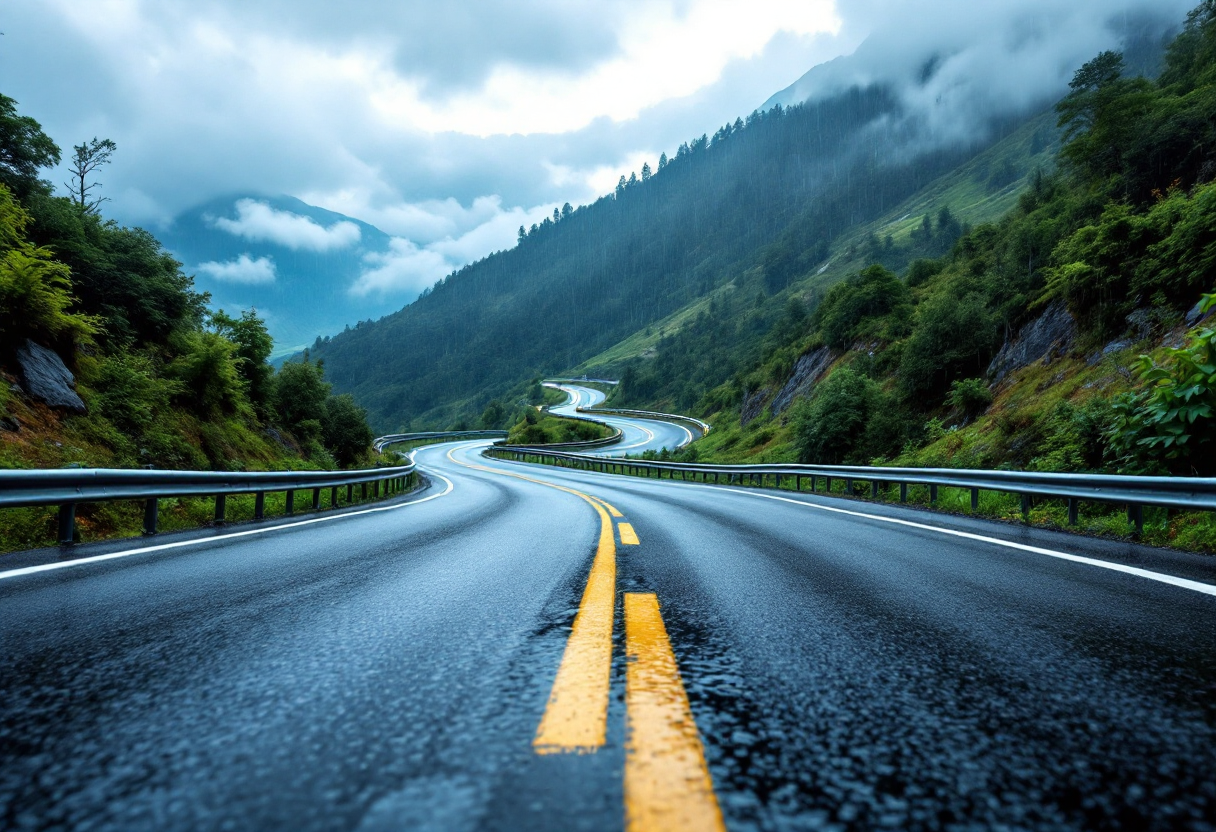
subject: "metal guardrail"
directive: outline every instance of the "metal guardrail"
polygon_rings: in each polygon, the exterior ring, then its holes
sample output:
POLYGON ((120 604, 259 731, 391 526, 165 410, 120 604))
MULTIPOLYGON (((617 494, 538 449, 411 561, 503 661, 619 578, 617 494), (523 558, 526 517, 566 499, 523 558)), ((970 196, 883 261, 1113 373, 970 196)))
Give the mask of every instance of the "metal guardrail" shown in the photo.
MULTIPOLYGON (((616 408, 601 408, 593 405, 589 407, 576 407, 575 412, 596 415, 603 415, 610 416, 614 415, 677 423, 685 423, 693 426, 703 437, 710 432, 711 426, 707 423, 689 416, 648 411, 616 408)), ((555 389, 560 389, 560 383, 579 383, 579 380, 561 379, 546 379, 544 384, 555 389)), ((614 384, 618 382, 604 382, 614 384)))
POLYGON ((338 489, 345 485, 347 502, 351 502, 354 485, 361 485, 364 498, 370 485, 378 498, 383 486, 386 495, 411 487, 416 468, 412 463, 403 466, 341 471, 306 471, 240 472, 104 469, 0 470, 0 508, 58 505, 58 542, 63 546, 74 542, 77 504, 121 500, 143 500, 145 504, 143 531, 148 536, 157 532, 160 499, 190 496, 215 496, 214 520, 218 524, 225 522, 226 500, 228 495, 253 493, 255 497, 254 519, 264 519, 266 492, 285 491, 287 496, 287 515, 294 513, 294 491, 312 489, 314 510, 321 508, 321 490, 329 487, 331 506, 339 505, 338 489))
POLYGON ((803 478, 809 478, 812 493, 816 491, 817 480, 823 479, 829 492, 834 479, 846 481, 846 492, 853 494, 853 481, 870 482, 871 497, 876 498, 885 484, 899 485, 901 502, 907 502, 909 485, 924 485, 930 488, 930 503, 936 502, 938 487, 970 489, 972 510, 977 510, 980 490, 1020 494, 1023 517, 1029 514, 1031 497, 1067 499, 1069 524, 1076 525, 1079 501, 1127 505, 1129 521, 1134 522, 1139 533, 1143 530, 1143 506, 1190 510, 1216 511, 1216 478, 1150 477, 956 469, 932 469, 786 464, 726 465, 662 462, 632 459, 610 459, 539 449, 514 449, 498 446, 487 450, 491 455, 525 461, 552 460, 557 464, 595 471, 674 479, 719 483, 724 476, 731 483, 763 484, 770 475, 778 488, 786 477, 793 478, 795 488, 801 492, 803 478))
POLYGON ((433 439, 444 441, 451 440, 481 438, 504 438, 508 435, 506 431, 498 430, 474 431, 423 432, 385 435, 374 440, 373 447, 378 452, 382 452, 385 447, 391 444, 396 444, 413 441, 422 441, 433 439))
POLYGON ((582 377, 584 378, 553 378, 544 380, 557 383, 570 383, 574 384, 588 382, 615 386, 619 384, 619 380, 612 380, 592 378, 582 377))
POLYGON ((700 432, 702 437, 708 434, 712 428, 709 424, 689 416, 640 410, 622 409, 617 408, 579 407, 576 412, 605 415, 616 415, 660 421, 690 424, 700 432))

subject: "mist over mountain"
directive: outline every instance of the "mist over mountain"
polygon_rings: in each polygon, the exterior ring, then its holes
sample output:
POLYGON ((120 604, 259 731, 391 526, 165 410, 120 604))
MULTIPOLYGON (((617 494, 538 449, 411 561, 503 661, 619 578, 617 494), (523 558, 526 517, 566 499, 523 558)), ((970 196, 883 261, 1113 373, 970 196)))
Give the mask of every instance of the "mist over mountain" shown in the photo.
MULTIPOLYGON (((1123 42, 1141 65, 1157 65, 1167 37, 1186 17, 1182 7, 1172 17, 1161 5, 1129 2, 1081 26, 1068 49, 1060 49, 1057 30, 1077 17, 1044 4, 1016 3, 991 33, 961 24, 937 28, 931 17, 908 26, 901 49, 886 40, 901 21, 897 14, 855 54, 819 67, 750 116, 686 143, 658 168, 623 177, 614 194, 533 227, 517 247, 464 267, 399 313, 327 340, 318 351, 338 389, 355 393, 379 429, 439 425, 479 411, 482 404, 526 378, 572 367, 688 305, 721 291, 758 294, 755 303, 828 266, 837 240, 874 220, 1048 108, 1059 88, 1096 49, 1123 42), (409 339, 408 354, 387 348, 409 339)), ((1005 175, 986 178, 998 188, 1020 187, 1025 174, 1014 167, 1005 175)), ((1053 141, 1039 129, 1034 144, 1053 141)), ((973 10, 959 20, 985 19, 973 10)))
POLYGON ((875 1, 859 16, 873 24, 873 31, 854 52, 814 67, 788 87, 771 96, 760 109, 831 98, 851 88, 882 87, 899 103, 890 117, 899 124, 908 148, 934 147, 962 141, 985 140, 997 124, 1045 109, 1065 94, 1075 69, 1092 56, 1110 48, 1123 53, 1128 74, 1152 76, 1159 70, 1165 43, 1180 30, 1191 0, 1086 0, 1064 3, 1029 0, 994 3, 943 2, 931 5, 875 1))
POLYGON ((275 356, 295 352, 312 343, 319 336, 332 334, 365 319, 379 317, 413 299, 414 293, 385 294, 360 284, 392 255, 394 239, 371 224, 285 196, 271 197, 245 194, 220 197, 183 213, 161 236, 165 246, 181 261, 186 272, 194 275, 196 288, 210 293, 213 306, 232 312, 255 308, 275 340, 275 356))

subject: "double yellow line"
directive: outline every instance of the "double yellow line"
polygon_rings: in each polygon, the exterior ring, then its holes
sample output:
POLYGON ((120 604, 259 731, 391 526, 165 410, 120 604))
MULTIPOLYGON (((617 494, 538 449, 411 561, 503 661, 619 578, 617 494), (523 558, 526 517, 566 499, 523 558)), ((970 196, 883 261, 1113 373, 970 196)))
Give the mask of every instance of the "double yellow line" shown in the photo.
MULTIPOLYGON (((626 761, 624 779, 626 828, 634 832, 725 829, 699 736, 655 593, 625 593, 623 597, 626 643, 626 761)), ((605 744, 610 690, 616 588, 616 541, 613 518, 620 519, 615 528, 623 545, 640 545, 636 532, 617 509, 605 501, 569 487, 456 460, 451 449, 447 457, 458 465, 536 483, 578 496, 592 506, 602 521, 597 551, 533 747, 538 754, 593 753, 605 744)))

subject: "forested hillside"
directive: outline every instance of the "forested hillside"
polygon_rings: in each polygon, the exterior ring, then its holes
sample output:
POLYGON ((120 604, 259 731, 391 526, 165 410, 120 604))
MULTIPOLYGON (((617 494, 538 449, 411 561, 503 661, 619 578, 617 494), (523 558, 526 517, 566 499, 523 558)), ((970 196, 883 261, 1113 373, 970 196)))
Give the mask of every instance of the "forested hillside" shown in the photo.
MULTIPOLYGON (((762 291, 770 296, 824 263, 832 240, 889 210, 986 146, 956 146, 918 154, 906 150, 914 139, 893 128, 896 100, 882 87, 868 87, 817 102, 753 115, 680 147, 674 158, 621 181, 614 193, 576 211, 568 206, 536 228, 521 231, 519 246, 472 264, 437 284, 431 293, 395 314, 314 345, 338 390, 353 392, 378 428, 440 426, 479 414, 488 400, 530 377, 571 367, 724 285, 752 266, 763 270, 762 291)), ((992 132, 993 141, 1010 125, 997 125, 992 132)))
POLYGON ((740 317, 717 315, 715 304, 654 347, 652 354, 627 361, 617 403, 654 405, 688 403, 688 386, 722 381, 691 405, 714 420, 716 431, 688 452, 705 458, 913 464, 1216 475, 1216 365, 1211 318, 1216 279, 1216 4, 1208 0, 1192 13, 1182 34, 1170 45, 1159 78, 1126 77, 1121 56, 1107 51, 1081 67, 1056 110, 1064 141, 1053 167, 1033 172, 1015 207, 997 221, 959 229, 945 211, 899 239, 870 241, 866 266, 824 294, 800 282, 772 301, 784 303, 782 316, 754 340, 761 345, 744 364, 698 360, 710 344, 736 340, 740 317), (957 237, 939 256, 927 251, 957 237))
POLYGON ((192 280, 147 230, 122 227, 104 217, 95 182, 116 146, 98 138, 75 147, 71 162, 79 186, 73 197, 56 196, 40 172, 60 162, 61 150, 32 117, 19 113, 14 100, 0 95, 0 428, 0 467, 80 466, 241 469, 336 467, 369 461, 371 435, 363 414, 350 397, 332 395, 321 366, 305 358, 275 373, 266 360, 274 346, 262 321, 250 312, 238 317, 208 312, 208 296, 196 291, 192 280))

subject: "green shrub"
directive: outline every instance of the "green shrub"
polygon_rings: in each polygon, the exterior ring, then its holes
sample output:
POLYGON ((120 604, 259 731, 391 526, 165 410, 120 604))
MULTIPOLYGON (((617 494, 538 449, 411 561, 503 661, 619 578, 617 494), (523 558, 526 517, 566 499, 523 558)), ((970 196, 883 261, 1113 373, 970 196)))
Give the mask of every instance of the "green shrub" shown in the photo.
POLYGON ((1030 470, 1060 472, 1096 472, 1101 470, 1108 453, 1109 442, 1107 436, 1114 422, 1114 408, 1109 400, 1101 396, 1088 399, 1080 407, 1067 402, 1060 402, 1048 415, 1042 427, 1043 438, 1028 466, 1030 470))
POLYGON ((879 265, 873 265, 833 287, 820 305, 815 316, 827 344, 837 349, 847 348, 855 339, 864 336, 885 337, 880 319, 902 306, 910 308, 911 296, 907 287, 894 273, 879 265))
POLYGON ((343 466, 352 466, 366 455, 374 437, 366 419, 366 411, 357 405, 351 395, 344 394, 330 397, 325 402, 324 414, 321 423, 323 442, 338 463, 343 466))
POLYGON ((968 293, 960 297, 951 286, 924 300, 917 309, 915 330, 905 344, 899 368, 900 385, 908 397, 930 396, 938 402, 954 378, 984 370, 998 342, 999 331, 995 317, 987 308, 984 297, 977 293, 968 293))
MULTIPOLYGON (((1122 396, 1114 402, 1115 422, 1109 433, 1111 447, 1124 469, 1133 472, 1151 472, 1163 468, 1174 473, 1208 475, 1216 474, 1216 326, 1209 324, 1193 331, 1190 344, 1180 349, 1167 349, 1164 361, 1159 365, 1146 355, 1138 360, 1138 375, 1147 388, 1122 396)), ((1200 308, 1206 312, 1216 308, 1216 294, 1204 295, 1200 308)))
POLYGON ((967 379, 956 380, 951 383, 951 390, 947 400, 947 404, 957 409, 969 418, 973 417, 983 412, 992 404, 993 396, 988 386, 980 377, 967 379))
POLYGON ((870 379, 846 367, 832 373, 817 389, 810 401, 800 402, 792 418, 795 444, 802 462, 824 464, 856 463, 867 464, 874 459, 897 453, 905 439, 905 418, 893 401, 870 379))
POLYGON ((0 339, 15 346, 26 338, 68 346, 89 340, 98 328, 95 319, 69 311, 72 304, 70 269, 55 259, 49 249, 35 246, 25 237, 30 216, 13 198, 9 189, 0 183, 0 339))
POLYGON ((300 432, 304 422, 314 422, 318 428, 315 433, 319 436, 319 426, 324 413, 325 401, 330 393, 331 386, 324 381, 322 366, 310 361, 306 351, 302 360, 285 362, 275 377, 272 398, 273 405, 282 425, 294 434, 300 432))
POLYGON ((201 331, 180 334, 175 340, 179 354, 165 369, 166 376, 179 384, 177 400, 180 405, 204 418, 213 418, 220 415, 242 414, 251 416, 247 395, 247 384, 241 373, 241 363, 235 344, 215 333, 201 331))

